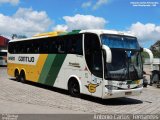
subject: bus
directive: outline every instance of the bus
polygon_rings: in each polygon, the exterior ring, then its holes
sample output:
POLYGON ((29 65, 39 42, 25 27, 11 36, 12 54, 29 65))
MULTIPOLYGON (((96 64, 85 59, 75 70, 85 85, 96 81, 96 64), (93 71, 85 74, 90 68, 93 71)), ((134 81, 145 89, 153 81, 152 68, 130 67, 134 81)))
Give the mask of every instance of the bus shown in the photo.
POLYGON ((7 66, 7 50, 0 50, 0 66, 7 66))
POLYGON ((141 48, 136 37, 130 34, 117 31, 105 30, 96 30, 74 30, 70 32, 55 32, 51 35, 47 35, 47 34, 24 39, 17 40, 13 40, 9 42, 8 51, 8 73, 11 77, 15 77, 17 81, 25 82, 26 81, 30 81, 54 87, 63 89, 68 90, 71 96, 78 97, 82 94, 90 95, 96 97, 104 99, 110 98, 125 97, 129 96, 138 95, 142 92, 143 84, 143 66, 141 52, 146 51, 150 56, 150 60, 152 61, 152 57, 150 50, 141 48))

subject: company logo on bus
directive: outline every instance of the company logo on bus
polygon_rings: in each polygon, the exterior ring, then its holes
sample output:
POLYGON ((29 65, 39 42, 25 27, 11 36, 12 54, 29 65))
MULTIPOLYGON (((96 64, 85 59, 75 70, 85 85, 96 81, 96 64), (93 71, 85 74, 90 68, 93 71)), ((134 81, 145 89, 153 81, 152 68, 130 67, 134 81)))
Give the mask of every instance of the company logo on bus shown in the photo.
POLYGON ((95 93, 96 91, 96 87, 100 86, 98 85, 100 84, 95 84, 89 83, 88 85, 84 85, 89 89, 87 90, 91 93, 95 93))
POLYGON ((24 62, 34 62, 34 57, 29 57, 23 56, 19 56, 18 59, 19 61, 24 62))

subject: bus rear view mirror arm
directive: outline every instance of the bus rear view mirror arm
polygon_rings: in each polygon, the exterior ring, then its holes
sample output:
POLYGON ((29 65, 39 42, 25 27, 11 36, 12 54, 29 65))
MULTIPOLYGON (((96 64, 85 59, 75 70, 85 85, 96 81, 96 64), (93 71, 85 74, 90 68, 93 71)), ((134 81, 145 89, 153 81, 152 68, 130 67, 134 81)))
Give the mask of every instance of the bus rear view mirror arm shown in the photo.
POLYGON ((102 49, 106 52, 106 63, 111 63, 112 61, 112 54, 111 50, 108 46, 104 45, 102 45, 102 49))
POLYGON ((150 64, 154 63, 153 62, 153 54, 151 50, 146 48, 143 48, 143 51, 147 53, 148 53, 148 54, 150 58, 150 64))

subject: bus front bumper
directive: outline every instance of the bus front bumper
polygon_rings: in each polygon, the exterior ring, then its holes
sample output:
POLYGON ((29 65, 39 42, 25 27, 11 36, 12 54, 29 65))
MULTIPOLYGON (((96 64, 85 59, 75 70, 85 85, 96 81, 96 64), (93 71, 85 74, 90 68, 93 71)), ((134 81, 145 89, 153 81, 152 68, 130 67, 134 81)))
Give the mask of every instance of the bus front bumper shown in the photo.
POLYGON ((107 87, 104 91, 104 93, 102 97, 103 99, 114 98, 124 97, 133 96, 140 95, 142 92, 143 87, 134 89, 122 90, 108 90, 107 87))

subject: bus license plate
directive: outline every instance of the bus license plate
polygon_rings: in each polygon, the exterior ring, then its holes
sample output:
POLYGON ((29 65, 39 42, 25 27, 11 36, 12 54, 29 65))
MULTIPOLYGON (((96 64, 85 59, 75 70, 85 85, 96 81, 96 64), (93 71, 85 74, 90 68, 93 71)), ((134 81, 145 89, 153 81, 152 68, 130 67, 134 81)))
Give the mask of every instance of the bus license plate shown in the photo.
POLYGON ((125 92, 125 95, 131 95, 133 93, 131 92, 125 92))

